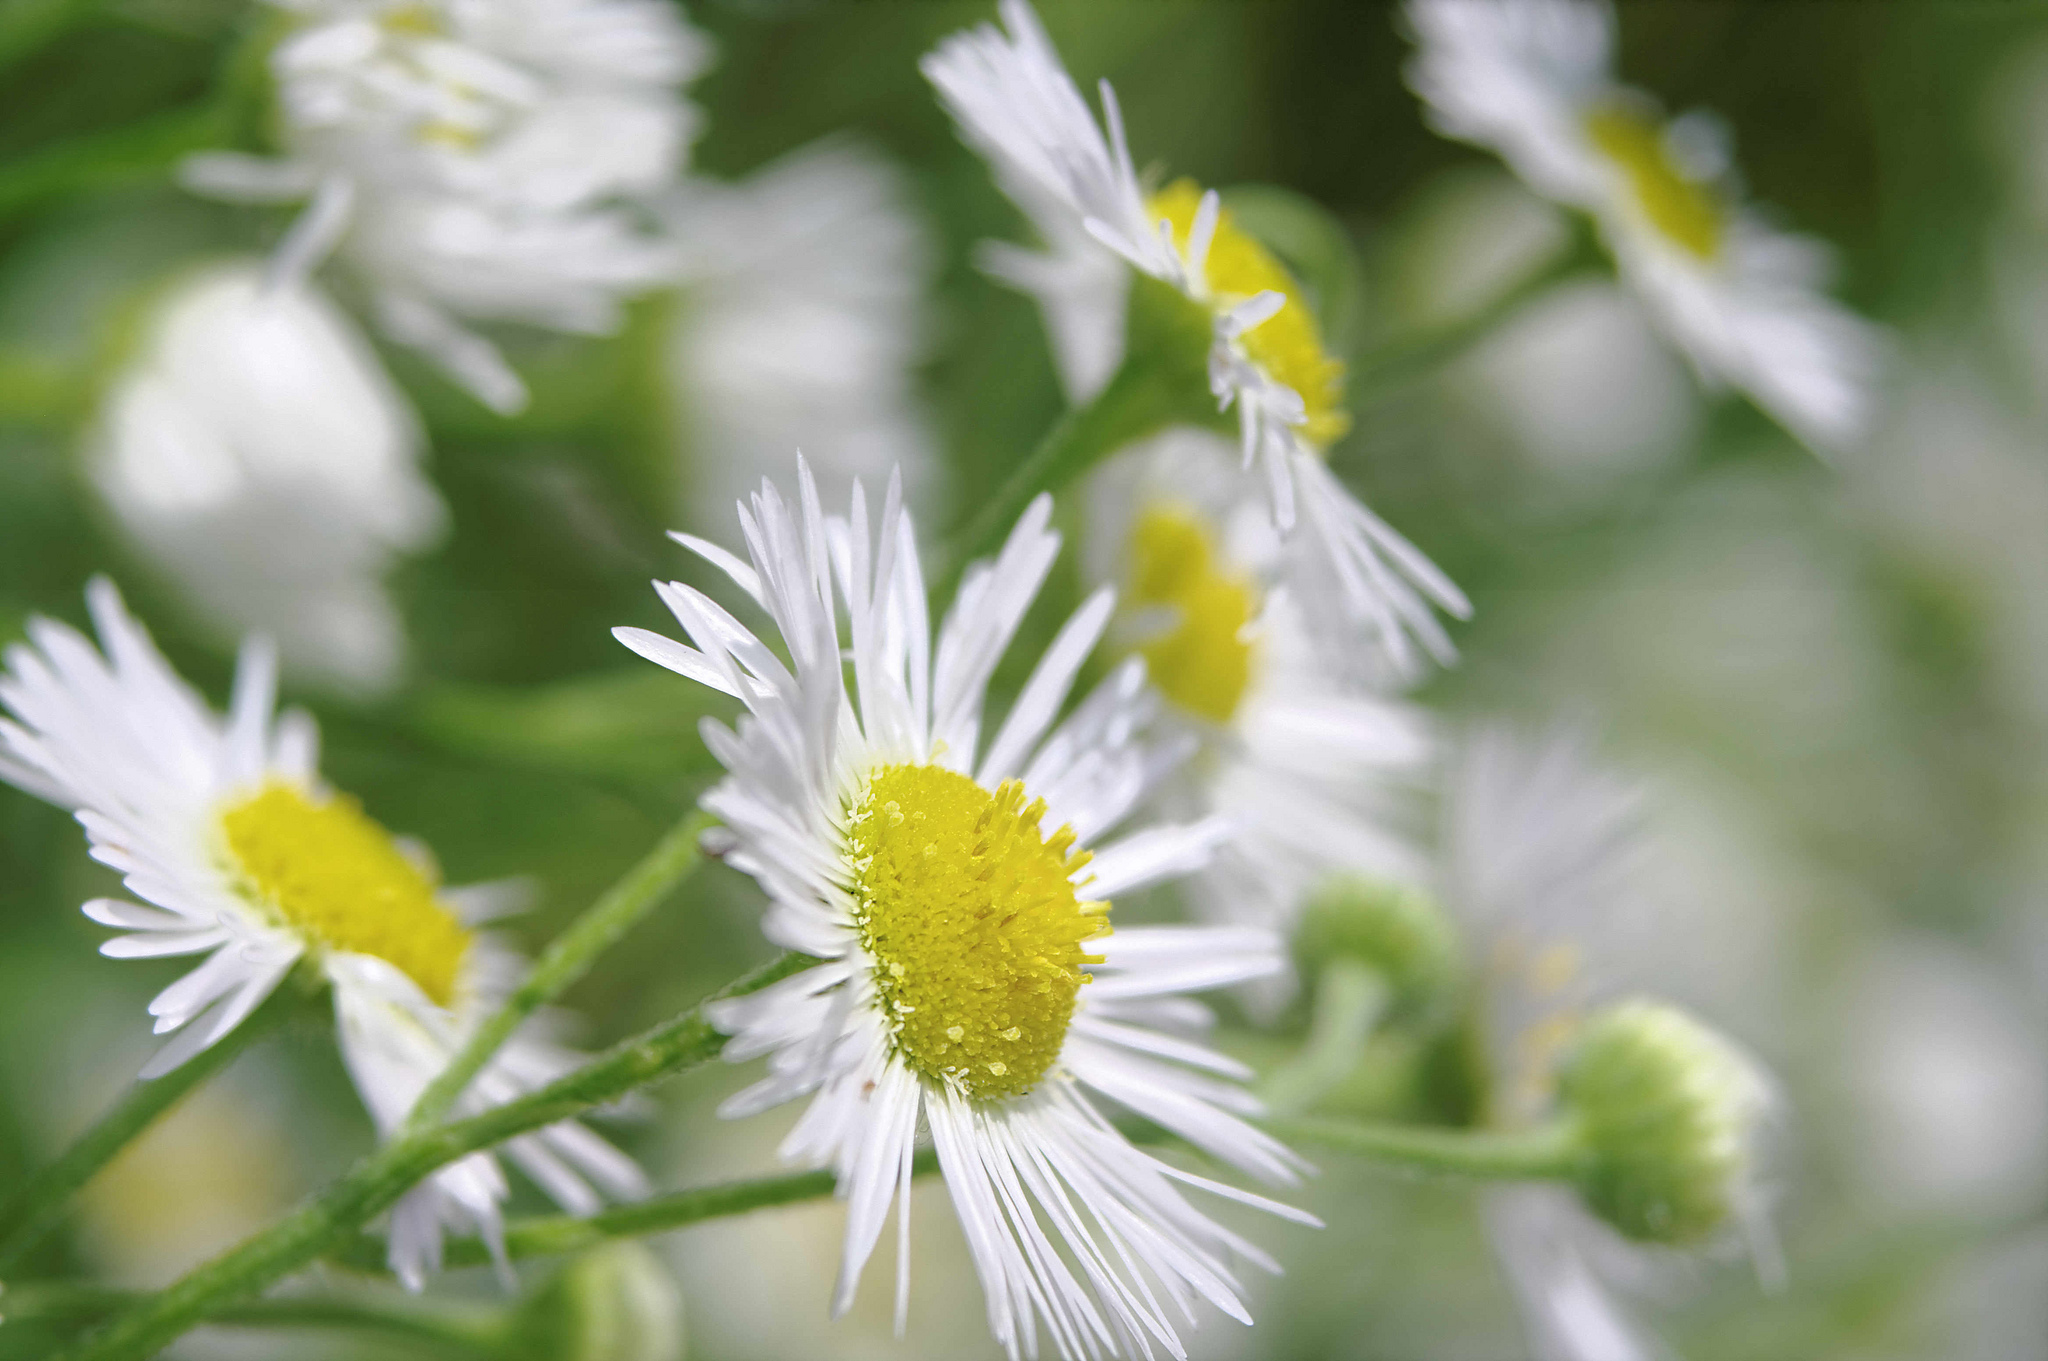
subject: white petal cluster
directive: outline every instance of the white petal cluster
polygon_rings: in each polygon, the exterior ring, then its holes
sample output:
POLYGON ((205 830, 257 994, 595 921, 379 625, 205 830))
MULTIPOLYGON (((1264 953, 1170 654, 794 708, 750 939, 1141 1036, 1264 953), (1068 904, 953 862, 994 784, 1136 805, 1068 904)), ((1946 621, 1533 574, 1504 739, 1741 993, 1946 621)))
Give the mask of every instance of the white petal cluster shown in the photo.
POLYGON ((847 1309, 894 1201, 899 1211, 898 1319, 907 1306, 908 1184, 920 1122, 928 1128, 986 1294, 991 1331, 1013 1356, 1035 1354, 1041 1325, 1062 1355, 1184 1353, 1173 1320, 1200 1299, 1247 1320, 1229 1258, 1274 1267, 1262 1253, 1188 1204, 1181 1183, 1301 1219, 1298 1212, 1186 1173, 1132 1145, 1094 1106, 1090 1089, 1265 1181, 1291 1183, 1301 1164, 1242 1118, 1258 1106, 1237 1084, 1249 1071, 1185 1034, 1207 1015, 1182 993, 1250 981, 1280 968, 1280 941, 1268 931, 1191 928, 1126 929, 1088 943, 1108 960, 1082 992, 1054 1068, 1025 1096, 983 1100, 916 1073, 895 1046, 858 928, 845 816, 866 772, 891 762, 943 766, 989 788, 1013 778, 1096 853, 1083 878, 1090 897, 1107 899, 1199 868, 1226 829, 1216 822, 1154 826, 1107 841, 1181 755, 1144 737, 1154 701, 1135 662, 1119 667, 1062 722, 1053 722, 1112 613, 1112 593, 1094 594, 1045 651, 1001 726, 982 739, 987 685, 1059 551, 1046 497, 1032 504, 995 560, 971 568, 934 638, 913 533, 894 478, 877 522, 856 485, 848 518, 826 517, 808 469, 800 467, 800 502, 792 508, 770 483, 739 510, 749 561, 684 534, 676 537, 724 572, 774 622, 778 651, 701 592, 676 582, 656 586, 695 647, 637 628, 616 631, 639 654, 740 699, 749 711, 734 731, 707 722, 705 738, 729 774, 704 801, 733 835, 728 861, 756 877, 772 901, 763 927, 773 941, 825 961, 758 994, 719 1005, 713 1019, 734 1035, 727 1058, 769 1057, 770 1077, 728 1102, 726 1115, 747 1115, 805 1095, 812 1102, 781 1150, 788 1159, 833 1166, 849 1210, 836 1312, 847 1309), (841 607, 849 638, 850 686, 840 644, 841 607))
POLYGON ((1221 408, 1239 412, 1243 463, 1261 470, 1270 513, 1283 533, 1300 530, 1322 581, 1337 590, 1332 602, 1369 633, 1402 670, 1413 670, 1415 640, 1442 661, 1455 654, 1432 609, 1468 616, 1471 606, 1450 580, 1339 483, 1300 429, 1307 419, 1305 399, 1248 355, 1242 337, 1285 308, 1308 304, 1271 290, 1224 306, 1210 295, 1206 265, 1222 207, 1213 189, 1206 194, 1185 241, 1177 243, 1168 223, 1152 218, 1126 142, 1119 107, 1106 80, 1099 86, 1105 124, 1099 126, 1026 0, 1002 0, 1003 30, 986 24, 947 39, 921 63, 966 140, 989 160, 1002 187, 1032 219, 1051 249, 1047 255, 1000 247, 989 258, 995 270, 1046 303, 1069 392, 1084 397, 1112 371, 1121 349, 1125 279, 1105 278, 1104 254, 1169 285, 1215 313, 1208 379, 1221 408))
MULTIPOLYGON (((228 714, 218 716, 170 667, 109 582, 99 578, 87 591, 100 647, 65 625, 41 618, 30 621, 30 643, 9 648, 0 686, 0 778, 76 812, 98 860, 119 872, 136 901, 96 898, 83 909, 95 921, 123 932, 101 947, 115 959, 205 954, 206 959, 149 1003, 156 1033, 176 1035, 143 1069, 145 1079, 169 1072, 240 1026, 302 960, 317 968, 332 991, 342 1057, 379 1130, 388 1133, 515 982, 520 962, 488 937, 477 937, 466 952, 452 1005, 439 1006, 410 978, 380 957, 322 949, 254 898, 221 847, 220 810, 272 782, 318 791, 317 729, 303 712, 274 713, 275 653, 260 641, 244 646, 228 714)), ((496 1247, 509 1188, 494 1155, 479 1152, 450 1165, 407 1194, 393 1210, 389 1255, 394 1272, 415 1289, 439 1263, 443 1228, 479 1234, 496 1247)), ((566 1209, 587 1214, 600 1204, 592 1183, 617 1196, 643 1192, 641 1173, 624 1155, 580 1125, 566 1121, 507 1143, 506 1152, 566 1209)), ((508 1042, 461 1098, 460 1109, 472 1113, 536 1089, 577 1065, 578 1057, 528 1030, 508 1042)), ((481 886, 442 893, 450 908, 489 916, 496 895, 481 886)))
POLYGON ((260 631, 277 641, 286 671, 357 692, 379 692, 396 683, 406 655, 403 628, 382 581, 396 557, 431 545, 444 528, 445 510, 419 469, 421 433, 404 398, 346 317, 310 282, 266 287, 260 263, 246 262, 207 268, 173 290, 150 320, 138 353, 108 390, 88 445, 88 470, 115 517, 144 555, 172 577, 224 636, 260 631))
POLYGON ((1876 330, 1825 295, 1831 264, 1825 245, 1774 226, 1727 187, 1730 159, 1721 125, 1703 114, 1679 118, 1663 130, 1662 156, 1725 214, 1718 247, 1706 255, 1675 240, 1653 220, 1628 174, 1589 132, 1588 117, 1607 109, 1653 118, 1655 104, 1614 77, 1615 16, 1610 0, 1410 0, 1405 13, 1417 45, 1407 76, 1442 134, 1494 150, 1537 192, 1594 218, 1624 280, 1641 296, 1667 337, 1707 383, 1740 388, 1814 451, 1829 455, 1856 445, 1870 426, 1881 347, 1876 330))
POLYGON ((419 348, 482 401, 503 413, 519 410, 527 400, 524 385, 493 346, 466 323, 510 321, 586 335, 615 330, 622 300, 665 281, 674 256, 634 202, 675 182, 697 119, 677 91, 707 63, 708 47, 664 0, 272 0, 290 13, 294 28, 272 53, 286 158, 277 162, 218 152, 188 160, 183 178, 194 190, 249 201, 311 200, 276 261, 281 276, 298 276, 337 251, 361 280, 381 325, 394 339, 419 348))

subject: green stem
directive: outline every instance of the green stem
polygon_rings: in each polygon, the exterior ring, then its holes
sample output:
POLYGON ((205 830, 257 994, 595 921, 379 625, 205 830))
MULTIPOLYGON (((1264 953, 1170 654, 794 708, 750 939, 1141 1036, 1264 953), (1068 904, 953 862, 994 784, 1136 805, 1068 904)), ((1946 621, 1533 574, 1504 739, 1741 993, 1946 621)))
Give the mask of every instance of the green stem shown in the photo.
MULTIPOLYGON (((314 1259, 337 1237, 362 1226, 436 1169, 514 1136, 576 1116, 645 1085, 707 1061, 721 1050, 725 1038, 707 1021, 703 1004, 615 1048, 538 1092, 471 1117, 395 1139, 381 1147, 280 1222, 198 1268, 116 1318, 107 1329, 65 1354, 69 1361, 142 1361, 227 1303, 257 1294, 314 1259)), ((752 993, 815 962, 798 955, 785 955, 722 990, 709 1000, 752 993)))
MULTIPOLYGON (((357 1296, 333 1295, 252 1299, 226 1305, 208 1317, 208 1324, 272 1328, 319 1327, 379 1333, 431 1344, 441 1356, 452 1346, 460 1356, 499 1357, 508 1327, 506 1311, 495 1307, 461 1306, 380 1293, 357 1296)), ((145 1293, 63 1283, 10 1287, 1 1298, 7 1322, 61 1321, 84 1322, 129 1308, 148 1298, 145 1293)))
POLYGON ((1594 271, 1604 257, 1589 229, 1579 225, 1566 245, 1538 261, 1527 274, 1466 313, 1435 328, 1400 337, 1365 354, 1354 365, 1348 387, 1355 405, 1363 405, 1395 388, 1447 364, 1490 335, 1533 300, 1567 280, 1594 271))
POLYGON ((210 100, 204 104, 168 111, 104 132, 66 139, 0 166, 0 217, 76 192, 107 187, 159 174, 191 152, 224 143, 232 129, 232 120, 222 101, 210 100))
POLYGON ((1392 990, 1378 971, 1356 960, 1338 957, 1325 964, 1317 980, 1309 1038, 1299 1054, 1270 1074, 1260 1093, 1269 1111, 1277 1116, 1290 1116, 1309 1110, 1352 1072, 1362 1057, 1373 1032, 1392 1000, 1392 990))
POLYGON ((288 982, 242 1023, 205 1050, 163 1076, 133 1083, 113 1108, 51 1164, 33 1177, 0 1208, 0 1274, 14 1268, 62 1219, 70 1197, 134 1139, 197 1087, 233 1062, 244 1049, 277 1026, 295 1005, 296 994, 288 982))
POLYGON ((1286 1117, 1261 1121, 1265 1130, 1288 1143, 1318 1146, 1427 1174, 1476 1180, 1575 1180, 1583 1167, 1584 1149, 1577 1128, 1565 1121, 1518 1131, 1474 1130, 1415 1125, 1286 1117))
POLYGON ((700 811, 684 819, 634 867, 551 943, 521 984, 482 1025, 417 1100, 399 1135, 417 1134, 440 1121, 476 1074, 532 1014, 586 974, 596 959, 634 927, 701 863, 700 836, 715 820, 700 811))

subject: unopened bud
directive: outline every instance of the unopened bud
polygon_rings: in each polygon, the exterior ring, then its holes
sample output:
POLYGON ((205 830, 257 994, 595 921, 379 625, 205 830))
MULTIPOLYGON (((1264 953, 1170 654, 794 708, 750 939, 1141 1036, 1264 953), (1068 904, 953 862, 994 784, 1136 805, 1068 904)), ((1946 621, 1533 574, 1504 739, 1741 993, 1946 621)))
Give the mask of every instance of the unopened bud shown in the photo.
POLYGON ((1721 1227, 1736 1210, 1752 1169, 1754 1134, 1769 1103, 1768 1088, 1755 1066, 1722 1037, 1674 1007, 1636 999, 1615 1005, 1587 1021, 1560 1076, 1560 1097, 1578 1123, 1587 1159, 1579 1188, 1590 1207, 1629 1238, 1671 1244, 1695 1243, 1721 1227))
POLYGON ((659 1259, 642 1244, 616 1241, 580 1255, 522 1305, 516 1339, 520 1356, 543 1361, 683 1361, 685 1346, 682 1300, 675 1280, 659 1259))
POLYGON ((1433 1011, 1448 998, 1458 978, 1461 955, 1458 933, 1431 896, 1417 889, 1350 876, 1331 879, 1311 899, 1294 940, 1304 977, 1313 977, 1319 965, 1335 960, 1351 960, 1369 967, 1391 989, 1395 1006, 1412 1013, 1433 1011))

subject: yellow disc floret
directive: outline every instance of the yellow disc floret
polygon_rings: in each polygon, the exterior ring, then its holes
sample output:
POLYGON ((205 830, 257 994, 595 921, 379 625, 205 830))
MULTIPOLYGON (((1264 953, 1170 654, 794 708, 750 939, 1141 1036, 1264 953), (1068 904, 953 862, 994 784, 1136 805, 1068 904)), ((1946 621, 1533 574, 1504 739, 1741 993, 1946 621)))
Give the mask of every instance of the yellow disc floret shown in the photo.
POLYGON ((1082 942, 1107 932, 1108 903, 1079 900, 1071 878, 1090 857, 1074 849, 1071 827, 1046 838, 1040 830, 1044 801, 1026 802, 1021 782, 1007 781, 992 794, 964 774, 929 765, 898 764, 877 768, 849 812, 847 838, 861 943, 874 960, 874 982, 898 1052, 913 1071, 981 1100, 1027 1094, 1057 1061, 1088 965, 1103 961, 1083 952, 1082 942))
POLYGON ((1604 105, 1587 114, 1583 123, 1588 136, 1625 176, 1640 209, 1651 225, 1679 246, 1702 259, 1713 259, 1720 249, 1726 225, 1723 208, 1707 186, 1685 174, 1673 160, 1662 125, 1638 111, 1623 105, 1604 105))
POLYGON ((1174 616, 1171 628, 1141 646, 1152 681, 1168 700, 1183 710, 1220 724, 1233 717, 1251 680, 1254 649, 1247 632, 1259 602, 1251 576, 1233 571, 1217 550, 1206 522, 1190 509, 1156 504, 1139 515, 1130 540, 1130 587, 1126 600, 1136 608, 1168 608, 1174 616))
POLYGON ((346 795, 315 795, 288 783, 276 782, 222 812, 221 823, 228 849, 247 890, 283 922, 326 949, 377 956, 404 972, 437 1004, 449 1005, 470 935, 436 896, 434 882, 401 852, 391 835, 346 795))
MULTIPOLYGON (((1213 306, 1224 310, 1268 290, 1282 294, 1288 300, 1281 310, 1243 335, 1241 342, 1247 355, 1273 379, 1293 389, 1305 403, 1307 420, 1301 431, 1304 438, 1317 449, 1327 448, 1347 431, 1351 422, 1343 407, 1344 364, 1326 353, 1315 315, 1304 299, 1299 283, 1259 241, 1236 225, 1227 209, 1220 214, 1205 262, 1204 281, 1213 306)), ((1155 195, 1148 204, 1150 217, 1170 223, 1176 247, 1185 248, 1203 193, 1193 180, 1181 179, 1155 195)))

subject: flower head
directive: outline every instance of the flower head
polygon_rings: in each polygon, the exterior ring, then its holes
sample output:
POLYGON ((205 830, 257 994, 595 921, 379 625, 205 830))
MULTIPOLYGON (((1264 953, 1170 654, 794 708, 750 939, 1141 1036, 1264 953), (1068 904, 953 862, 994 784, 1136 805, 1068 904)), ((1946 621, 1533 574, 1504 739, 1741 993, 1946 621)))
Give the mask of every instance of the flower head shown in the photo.
MULTIPOLYGON (((675 582, 656 587, 696 647, 641 630, 617 631, 641 655, 742 699, 749 712, 734 731, 707 724, 705 738, 729 774, 704 801, 733 837, 729 861, 755 876, 771 898, 766 934, 823 962, 755 996, 719 1004, 713 1020, 734 1035, 727 1058, 770 1057, 769 1076, 725 1107, 737 1117, 807 1095, 811 1104, 782 1149, 787 1158, 832 1164, 849 1208, 836 1312, 847 1308, 894 1199, 903 1215, 919 1120, 927 1125, 987 1296, 991 1330, 1013 1355, 1034 1351, 1041 1321, 1063 1356, 1181 1348, 1165 1308, 1187 1309, 1198 1296, 1246 1320, 1226 1257, 1266 1258, 1189 1205, 1176 1181, 1294 1215, 1293 1211, 1181 1172, 1135 1147, 1094 1108, 1091 1089, 1260 1178, 1288 1183, 1300 1164, 1238 1116, 1256 1107, 1232 1081, 1246 1071, 1178 1031, 1202 1015, 1178 993, 1243 981, 1279 967, 1279 941, 1267 932, 1160 928, 1109 932, 1111 899, 1200 865, 1223 831, 1211 822, 1110 836, 1177 756, 1143 737, 1152 706, 1138 661, 1120 666, 1062 722, 1054 722, 1114 603, 1100 591, 1059 631, 993 737, 982 740, 983 692, 1058 552, 1046 497, 1033 504, 994 561, 971 568, 934 640, 915 546, 894 480, 877 523, 857 484, 847 520, 825 517, 806 466, 797 507, 768 484, 739 513, 751 561, 681 535, 772 617, 790 662, 703 594, 675 582), (838 638, 842 603, 851 643, 849 686, 838 638)), ((899 1250, 898 1315, 907 1307, 907 1256, 899 1250)))
MULTIPOLYGON (((0 686, 0 778, 77 812, 97 858, 123 874, 127 888, 148 904, 101 898, 84 905, 91 919, 124 932, 101 947, 112 958, 206 954, 206 960, 151 1001, 156 1032, 177 1034, 142 1070, 146 1078, 168 1072, 235 1029, 294 969, 303 965, 331 989, 343 1059, 378 1128, 390 1131, 510 985, 519 962, 472 922, 503 901, 491 888, 444 889, 420 851, 395 837, 317 775, 315 728, 303 713, 273 714, 275 655, 261 642, 245 646, 229 714, 220 718, 174 673, 108 582, 98 579, 87 592, 102 647, 57 622, 32 620, 31 644, 10 648, 0 686)), ((390 1263, 415 1289, 438 1263, 442 1228, 481 1233, 495 1248, 507 1186, 495 1157, 475 1153, 451 1165, 405 1196, 392 1211, 390 1263)), ((568 1121, 509 1142, 506 1152, 568 1210, 587 1213, 600 1203, 591 1182, 622 1196, 642 1190, 640 1173, 622 1154, 581 1126, 568 1121)), ((568 1071, 576 1057, 527 1032, 502 1049, 461 1101, 467 1111, 499 1104, 568 1071)))
MULTIPOLYGON (((1350 423, 1342 407, 1343 364, 1328 352, 1301 288, 1265 246, 1234 222, 1216 194, 1183 180, 1149 193, 1134 171, 1115 97, 1106 81, 1100 88, 1105 123, 1098 125, 1026 0, 1002 0, 1005 31, 987 25, 953 36, 924 59, 923 67, 969 142, 989 159, 1002 186, 1039 225, 1055 255, 1034 261, 1011 249, 997 255, 997 270, 1050 300, 1079 301, 1090 324, 1121 319, 1092 293, 1101 271, 1087 261, 1086 237, 1143 275, 1166 284, 1199 309, 1210 329, 1208 383, 1221 408, 1237 410, 1244 466, 1259 468, 1270 514, 1282 533, 1301 532, 1317 575, 1332 585, 1344 615, 1370 632, 1399 667, 1413 666, 1415 642, 1442 661, 1455 655, 1433 609, 1466 616, 1470 604, 1447 578, 1336 481, 1323 456, 1350 423)), ((1106 347, 1068 316, 1055 319, 1055 332, 1081 339, 1085 354, 1062 364, 1070 371, 1093 374, 1106 347)))
POLYGON ((1854 444, 1868 426, 1879 347, 1873 329, 1825 296, 1828 256, 1820 243, 1787 234, 1743 204, 1731 184, 1726 136, 1717 121, 1700 114, 1667 121, 1651 98, 1618 82, 1612 72, 1616 21, 1609 0, 1410 0, 1405 14, 1418 46, 1408 77, 1439 132, 1498 152, 1535 191, 1594 218, 1624 280, 1638 292, 1670 340, 1708 382, 1739 387, 1810 447, 1826 455, 1854 444))

